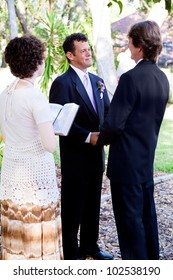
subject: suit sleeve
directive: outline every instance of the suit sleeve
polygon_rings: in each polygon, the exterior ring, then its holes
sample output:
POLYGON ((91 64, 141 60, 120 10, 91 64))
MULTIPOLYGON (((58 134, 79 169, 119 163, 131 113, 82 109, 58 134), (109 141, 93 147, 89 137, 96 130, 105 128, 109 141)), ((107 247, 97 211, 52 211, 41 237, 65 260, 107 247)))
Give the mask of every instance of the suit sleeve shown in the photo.
POLYGON ((129 76, 127 72, 121 76, 121 77, 118 85, 111 102, 110 107, 102 127, 101 130, 98 140, 97 144, 100 145, 105 145, 109 144, 123 133, 124 130, 126 125, 127 120, 135 104, 137 96, 136 93, 136 88, 134 84, 134 82, 130 75, 129 76))
POLYGON ((58 79, 55 79, 51 86, 49 96, 49 101, 50 103, 54 103, 64 105, 65 103, 69 103, 70 102, 69 97, 66 93, 67 89, 67 88, 64 82, 61 80, 57 78, 58 79))

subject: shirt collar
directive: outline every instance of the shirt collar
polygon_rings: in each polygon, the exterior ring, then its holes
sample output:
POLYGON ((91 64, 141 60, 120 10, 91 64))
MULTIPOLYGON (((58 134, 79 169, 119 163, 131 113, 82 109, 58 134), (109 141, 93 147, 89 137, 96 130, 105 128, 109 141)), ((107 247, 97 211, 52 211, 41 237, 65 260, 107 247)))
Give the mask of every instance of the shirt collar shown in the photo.
POLYGON ((144 59, 142 58, 138 60, 136 64, 137 64, 144 59))
POLYGON ((83 82, 84 78, 84 75, 87 74, 88 76, 88 72, 84 72, 78 68, 70 64, 71 67, 76 73, 79 77, 82 82, 83 82))

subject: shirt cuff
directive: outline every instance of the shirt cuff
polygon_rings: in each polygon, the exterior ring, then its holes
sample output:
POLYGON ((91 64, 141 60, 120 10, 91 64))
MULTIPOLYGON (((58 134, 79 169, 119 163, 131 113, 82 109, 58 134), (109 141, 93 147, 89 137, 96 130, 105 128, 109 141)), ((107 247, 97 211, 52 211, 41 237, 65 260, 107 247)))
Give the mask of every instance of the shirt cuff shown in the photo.
POLYGON ((90 132, 87 137, 85 141, 85 143, 90 143, 91 133, 92 132, 90 132))

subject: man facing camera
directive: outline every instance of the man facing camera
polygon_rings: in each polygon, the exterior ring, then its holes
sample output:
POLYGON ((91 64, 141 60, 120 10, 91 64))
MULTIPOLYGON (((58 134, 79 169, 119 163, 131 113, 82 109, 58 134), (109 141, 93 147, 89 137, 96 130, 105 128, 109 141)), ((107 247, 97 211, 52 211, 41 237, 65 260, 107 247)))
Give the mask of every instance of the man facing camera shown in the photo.
POLYGON ((113 258, 110 254, 102 252, 97 245, 99 230, 99 220, 102 178, 104 169, 104 152, 103 148, 92 145, 107 114, 110 102, 108 96, 103 80, 97 76, 86 71, 92 64, 91 50, 86 36, 80 33, 76 33, 67 37, 62 45, 67 59, 70 65, 68 71, 55 79, 51 87, 49 101, 53 103, 63 104, 73 102, 80 106, 74 122, 67 137, 60 136, 60 147, 61 169, 62 180, 61 189, 61 202, 62 228, 64 260, 86 259, 88 257, 101 260, 108 260, 113 258), (78 232, 79 234, 79 243, 78 240, 78 232))

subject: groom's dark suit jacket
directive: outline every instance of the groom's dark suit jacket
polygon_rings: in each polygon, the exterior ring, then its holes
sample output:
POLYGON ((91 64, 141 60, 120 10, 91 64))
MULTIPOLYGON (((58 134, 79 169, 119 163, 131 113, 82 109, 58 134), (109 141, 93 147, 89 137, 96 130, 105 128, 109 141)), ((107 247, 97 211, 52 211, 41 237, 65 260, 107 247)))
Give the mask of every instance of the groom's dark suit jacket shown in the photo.
POLYGON ((50 90, 50 96, 49 101, 53 103, 65 104, 71 102, 75 103, 79 105, 79 109, 69 133, 68 136, 60 136, 60 146, 61 168, 62 179, 61 198, 62 233, 63 241, 64 259, 76 259, 87 254, 93 254, 99 251, 97 243, 99 230, 99 222, 100 202, 102 179, 102 173, 104 169, 104 152, 103 147, 94 146, 89 143, 85 143, 86 138, 90 132, 98 132, 103 123, 104 118, 107 114, 110 102, 105 88, 103 94, 97 86, 98 81, 104 81, 97 76, 89 73, 96 105, 97 113, 95 111, 91 103, 87 93, 79 77, 70 66, 66 73, 56 78, 53 83, 50 90), (80 238, 78 241, 78 232, 80 224, 80 238))
POLYGON ((91 103, 87 93, 80 79, 74 70, 70 66, 66 73, 55 79, 51 87, 49 101, 52 103, 64 104, 66 103, 73 102, 79 105, 80 107, 70 131, 68 136, 60 136, 60 145, 61 167, 61 171, 63 175, 73 175, 77 172, 79 176, 88 175, 96 172, 99 173, 103 172, 104 168, 104 156, 102 147, 92 146, 90 143, 86 144, 85 141, 90 131, 91 132, 95 132, 99 131, 103 123, 104 118, 107 114, 110 102, 107 93, 106 88, 103 93, 103 98, 100 90, 97 84, 98 81, 104 81, 95 75, 90 73, 89 74, 93 90, 94 97, 96 102, 97 114, 95 111, 91 103))
POLYGON ((159 129, 164 115, 166 105, 168 100, 169 90, 169 84, 166 76, 155 64, 150 61, 146 61, 142 60, 132 69, 121 76, 118 86, 116 90, 110 106, 110 110, 103 126, 103 128, 98 141, 98 144, 104 144, 110 142, 110 147, 107 173, 108 177, 115 182, 118 182, 124 184, 138 184, 153 179, 153 161, 158 138, 159 129))

